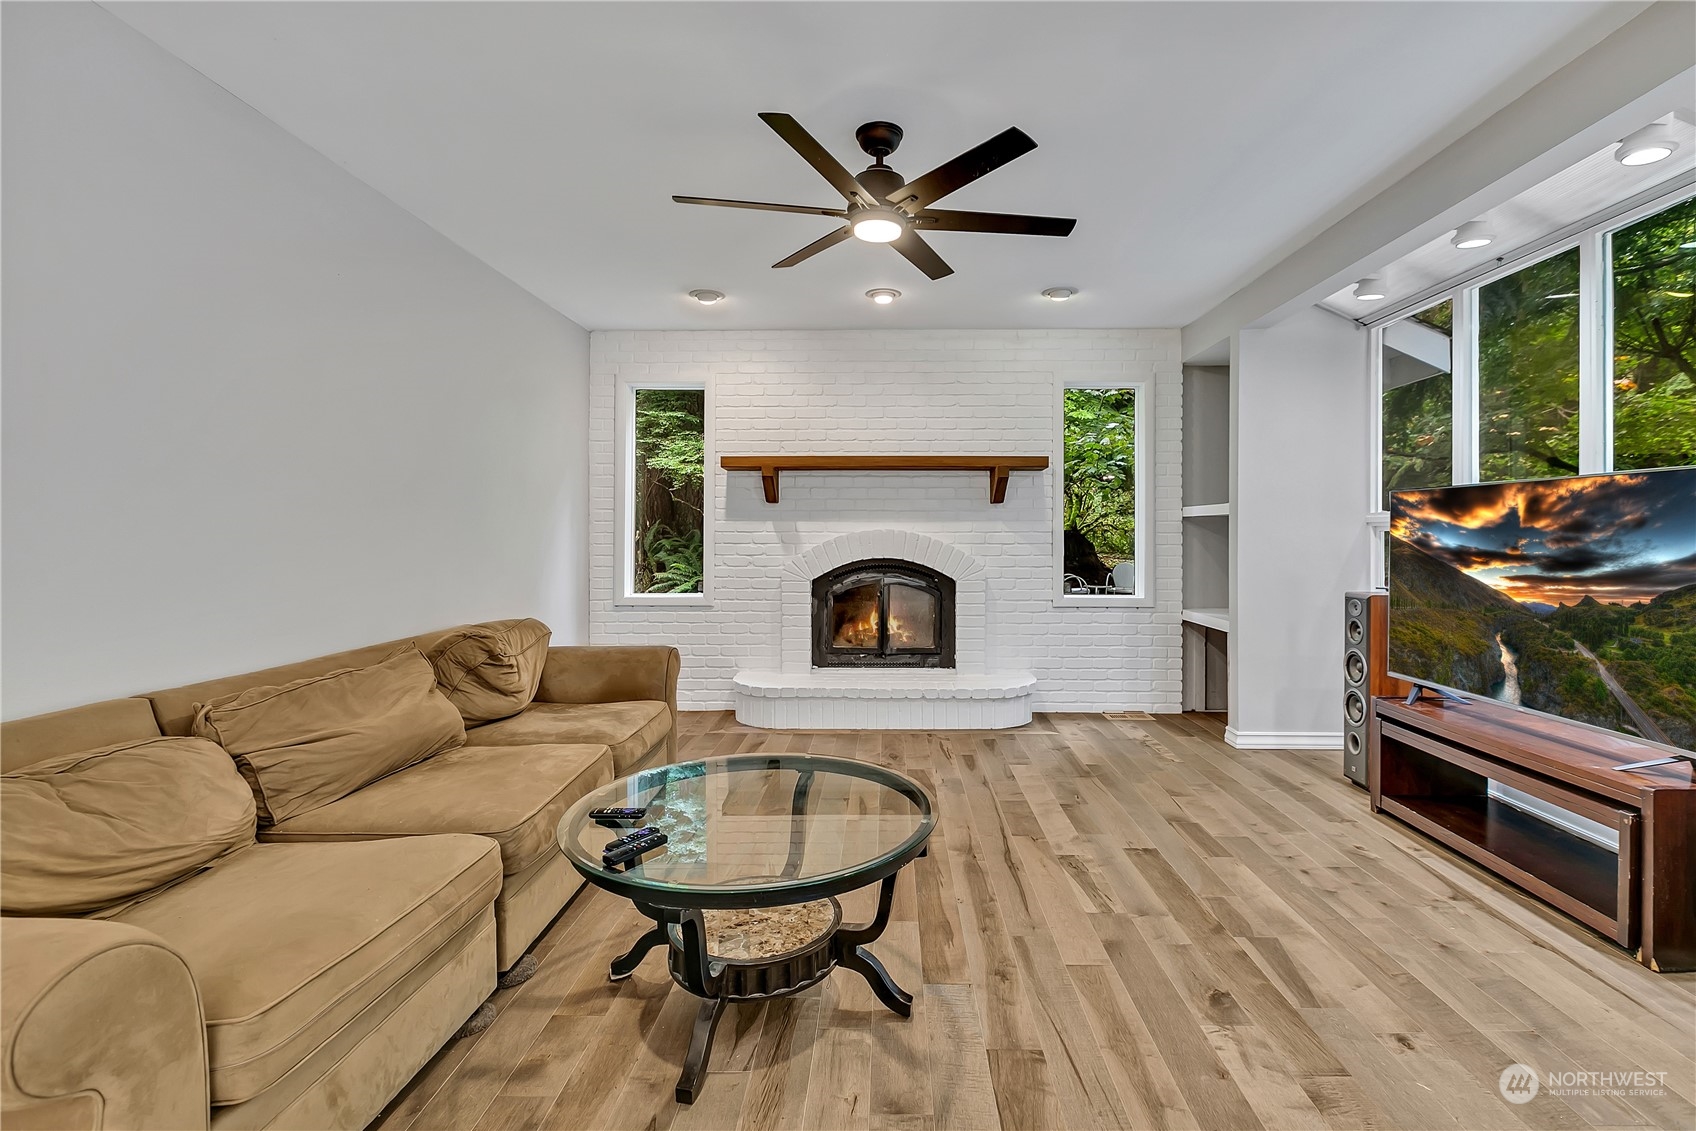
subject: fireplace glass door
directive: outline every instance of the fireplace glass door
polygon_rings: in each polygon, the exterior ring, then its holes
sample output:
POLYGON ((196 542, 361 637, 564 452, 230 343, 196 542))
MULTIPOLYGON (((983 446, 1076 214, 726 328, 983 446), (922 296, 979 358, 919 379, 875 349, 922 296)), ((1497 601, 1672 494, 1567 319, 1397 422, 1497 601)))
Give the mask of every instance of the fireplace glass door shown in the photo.
POLYGON ((914 563, 890 560, 856 562, 815 579, 813 587, 814 666, 954 667, 953 580, 914 563))

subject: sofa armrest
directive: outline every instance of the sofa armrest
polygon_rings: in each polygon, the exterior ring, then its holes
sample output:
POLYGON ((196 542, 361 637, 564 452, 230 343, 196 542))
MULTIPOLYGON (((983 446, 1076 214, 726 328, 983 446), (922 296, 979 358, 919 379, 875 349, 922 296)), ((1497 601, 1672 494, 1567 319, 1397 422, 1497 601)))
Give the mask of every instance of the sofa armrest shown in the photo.
POLYGON ((671 712, 671 730, 665 742, 665 761, 675 762, 677 735, 676 690, 681 661, 678 649, 667 646, 568 646, 549 648, 536 700, 544 702, 563 703, 606 703, 645 700, 666 702, 671 712))
POLYGON ((186 961, 157 936, 135 927, 109 921, 8 916, 0 919, 0 1107, 0 1120, 7 1129, 85 1128, 164 1129, 207 1128, 210 1106, 205 1023, 198 989, 186 961))

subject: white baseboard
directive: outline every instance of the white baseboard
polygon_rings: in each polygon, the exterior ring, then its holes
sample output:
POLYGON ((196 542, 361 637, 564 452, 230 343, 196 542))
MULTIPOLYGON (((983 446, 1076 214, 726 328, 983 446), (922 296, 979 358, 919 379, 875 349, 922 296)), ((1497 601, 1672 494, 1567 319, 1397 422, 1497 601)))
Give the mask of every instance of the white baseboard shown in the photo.
POLYGON ((1224 733, 1225 741, 1233 747, 1241 749, 1329 749, 1341 750, 1343 746, 1343 732, 1310 732, 1288 731, 1266 732, 1240 731, 1228 725, 1224 733))

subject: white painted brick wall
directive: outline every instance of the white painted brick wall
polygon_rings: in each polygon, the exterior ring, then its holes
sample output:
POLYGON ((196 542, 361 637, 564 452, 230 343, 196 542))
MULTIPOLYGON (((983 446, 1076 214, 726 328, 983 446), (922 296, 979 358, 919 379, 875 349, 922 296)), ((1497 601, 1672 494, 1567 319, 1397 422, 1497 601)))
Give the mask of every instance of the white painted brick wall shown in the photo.
POLYGON ((785 563, 836 535, 871 529, 911 529, 952 544, 985 562, 987 670, 1029 669, 1038 676, 1037 710, 1179 710, 1181 699, 1181 379, 1178 330, 806 331, 602 331, 591 334, 591 640, 596 643, 667 642, 681 649, 680 707, 728 710, 735 671, 780 669, 780 587, 785 563), (758 474, 720 470, 720 454, 955 453, 1049 454, 1054 461, 1060 385, 1069 379, 1147 381, 1153 403, 1151 509, 1151 607, 1056 606, 1053 515, 1057 471, 1013 474, 1005 503, 991 506, 984 473, 783 473, 779 505, 764 503, 758 474), (715 558, 711 606, 668 608, 617 603, 615 390, 619 382, 656 378, 705 378, 715 425, 708 471, 715 558))

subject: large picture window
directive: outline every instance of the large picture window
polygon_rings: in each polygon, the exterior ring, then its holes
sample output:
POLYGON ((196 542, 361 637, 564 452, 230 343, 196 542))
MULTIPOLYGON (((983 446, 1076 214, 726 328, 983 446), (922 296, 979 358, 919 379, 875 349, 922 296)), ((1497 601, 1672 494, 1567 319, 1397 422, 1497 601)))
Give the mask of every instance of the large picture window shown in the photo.
POLYGON ((1419 299, 1423 306, 1389 312, 1376 327, 1380 349, 1380 509, 1394 490, 1696 465, 1696 196, 1639 204, 1505 265, 1419 299))
POLYGON ((1696 464, 1696 198, 1692 198, 1622 229, 1612 235, 1613 467, 1620 471, 1696 464))
POLYGON ((1137 597, 1143 595, 1138 549, 1139 487, 1139 389, 1135 387, 1066 388, 1062 394, 1062 459, 1060 501, 1061 587, 1063 595, 1078 597, 1137 597))
POLYGON ((705 390, 700 388, 636 388, 629 391, 632 401, 630 445, 632 456, 627 503, 629 543, 628 591, 632 594, 678 595, 701 594, 705 591, 705 390))
POLYGON ((1451 485, 1453 471, 1452 302, 1446 301, 1385 328, 1382 345, 1382 382, 1381 413, 1383 506, 1387 509, 1389 491, 1451 485))
POLYGON ((1579 473, 1579 366, 1580 360, 1579 251, 1575 247, 1484 286, 1479 291, 1478 363, 1480 480, 1488 482, 1563 476, 1579 473))

